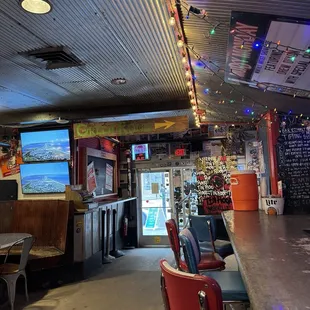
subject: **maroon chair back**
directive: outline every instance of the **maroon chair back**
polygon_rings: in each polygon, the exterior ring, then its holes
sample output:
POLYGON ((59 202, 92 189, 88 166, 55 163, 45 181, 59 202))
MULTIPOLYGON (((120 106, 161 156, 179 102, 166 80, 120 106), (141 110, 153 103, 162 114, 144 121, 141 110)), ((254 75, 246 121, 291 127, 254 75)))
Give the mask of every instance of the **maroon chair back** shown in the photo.
POLYGON ((221 289, 217 282, 213 279, 205 276, 186 273, 175 269, 170 266, 166 260, 161 260, 160 265, 162 273, 162 292, 164 299, 166 310, 222 310, 223 308, 222 294, 221 289))
POLYGON ((180 255, 181 257, 180 250, 180 242, 178 234, 178 229, 176 223, 174 219, 170 219, 165 222, 169 240, 172 251, 173 251, 177 267, 181 266, 180 265, 180 255))

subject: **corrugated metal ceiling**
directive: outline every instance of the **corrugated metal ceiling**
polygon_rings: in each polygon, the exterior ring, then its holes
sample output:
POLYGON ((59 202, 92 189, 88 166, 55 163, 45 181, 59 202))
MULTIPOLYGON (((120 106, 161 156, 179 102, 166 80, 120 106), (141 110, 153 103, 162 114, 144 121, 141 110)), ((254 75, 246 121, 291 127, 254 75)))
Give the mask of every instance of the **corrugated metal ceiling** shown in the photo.
POLYGON ((5 43, 0 45, 0 87, 0 112, 16 109, 31 109, 40 107, 44 112, 51 108, 66 108, 99 106, 124 105, 134 102, 142 104, 179 100, 188 100, 183 68, 176 44, 175 34, 168 24, 169 15, 165 1, 147 0, 121 0, 113 1, 91 0, 86 1, 64 0, 52 1, 54 10, 49 14, 40 16, 27 13, 22 10, 17 1, 0 1, 0 40, 5 43), (82 67, 49 71, 42 65, 25 58, 17 53, 34 49, 58 45, 68 46, 75 55, 86 64, 82 67), (127 79, 127 85, 111 85, 111 80, 120 77, 127 79))
MULTIPOLYGON (((232 11, 251 12, 271 14, 285 16, 304 18, 310 19, 310 0, 264 0, 260 1, 246 0, 237 0, 239 1, 225 0, 221 1, 215 0, 191 0, 185 1, 181 0, 182 6, 183 22, 186 39, 189 46, 194 46, 194 48, 200 55, 209 59, 221 68, 225 68, 230 19, 232 11), (187 9, 189 5, 207 11, 208 21, 214 26, 220 23, 214 35, 210 36, 210 31, 213 27, 203 20, 192 15, 187 19, 185 18, 188 13, 187 9)), ((248 107, 252 107, 252 102, 245 100, 243 103, 241 95, 235 92, 230 94, 231 88, 226 84, 220 86, 222 81, 217 76, 212 74, 202 67, 196 65, 196 59, 191 52, 193 71, 197 78, 196 83, 197 96, 200 100, 200 107, 207 110, 206 120, 239 120, 243 118, 242 111, 248 107), (212 95, 203 93, 206 88, 213 90, 212 95), (228 104, 229 99, 235 100, 233 104, 228 104), (219 104, 224 99, 226 104, 219 104), (218 90, 222 94, 214 94, 218 90)), ((271 108, 276 108, 280 111, 287 111, 292 109, 297 113, 310 113, 310 105, 308 99, 300 99, 289 96, 268 92, 264 92, 244 86, 237 86, 236 88, 264 105, 267 104, 271 108)), ((254 110, 257 116, 265 110, 260 107, 255 105, 254 110)), ((218 73, 220 77, 224 77, 224 73, 218 73)))

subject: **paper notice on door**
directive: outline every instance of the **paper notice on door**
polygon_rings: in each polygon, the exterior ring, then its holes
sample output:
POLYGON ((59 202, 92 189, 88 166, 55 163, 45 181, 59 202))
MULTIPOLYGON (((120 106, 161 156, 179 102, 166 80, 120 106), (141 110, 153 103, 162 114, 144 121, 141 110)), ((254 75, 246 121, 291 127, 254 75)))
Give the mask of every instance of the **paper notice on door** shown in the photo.
POLYGON ((159 194, 159 184, 157 183, 153 183, 151 184, 152 190, 152 194, 159 194))
POLYGON ((105 188, 108 190, 113 191, 113 167, 111 165, 107 164, 106 165, 106 181, 105 188))
POLYGON ((89 193, 93 193, 96 190, 97 186, 97 182, 95 172, 94 162, 91 162, 87 167, 87 190, 89 193))

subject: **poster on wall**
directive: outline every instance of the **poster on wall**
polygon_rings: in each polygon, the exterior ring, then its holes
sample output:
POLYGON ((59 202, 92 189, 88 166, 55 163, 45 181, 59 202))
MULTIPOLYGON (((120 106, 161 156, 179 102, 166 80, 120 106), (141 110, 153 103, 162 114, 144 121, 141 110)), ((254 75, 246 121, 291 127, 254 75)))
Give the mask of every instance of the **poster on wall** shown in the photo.
POLYGON ((241 12, 232 11, 231 18, 230 31, 226 61, 225 78, 226 82, 234 82, 246 84, 251 87, 267 89, 269 91, 302 97, 310 98, 310 85, 308 82, 310 78, 310 36, 305 34, 310 34, 310 25, 308 21, 303 19, 286 17, 255 13, 241 12), (259 39, 264 37, 264 41, 259 39))
POLYGON ((203 144, 203 152, 204 150, 207 157, 216 156, 221 156, 222 154, 223 148, 222 141, 220 140, 211 140, 207 141, 204 141, 203 144))
POLYGON ((106 181, 105 188, 108 190, 113 191, 113 167, 111 165, 107 164, 106 165, 106 181))
POLYGON ((230 172, 237 169, 237 156, 219 156, 217 157, 206 157, 198 158, 196 162, 197 176, 197 188, 199 205, 202 205, 205 214, 219 214, 223 211, 232 209, 232 204, 230 188, 230 172))
POLYGON ((228 126, 226 125, 208 125, 208 137, 217 138, 226 138, 226 137, 228 130, 228 126))
POLYGON ((247 133, 249 138, 245 142, 245 150, 246 168, 247 170, 251 170, 255 171, 259 178, 260 169, 259 162, 259 148, 258 150, 259 144, 257 140, 256 133, 255 131, 248 131, 247 133))
POLYGON ((97 183, 95 171, 94 162, 91 162, 87 167, 87 189, 89 193, 93 193, 96 189, 97 187, 97 183))
POLYGON ((21 145, 20 141, 15 139, 11 139, 9 142, 10 146, 6 151, 4 147, 0 148, 0 161, 2 176, 6 177, 20 173, 20 164, 23 164, 21 150, 21 145))

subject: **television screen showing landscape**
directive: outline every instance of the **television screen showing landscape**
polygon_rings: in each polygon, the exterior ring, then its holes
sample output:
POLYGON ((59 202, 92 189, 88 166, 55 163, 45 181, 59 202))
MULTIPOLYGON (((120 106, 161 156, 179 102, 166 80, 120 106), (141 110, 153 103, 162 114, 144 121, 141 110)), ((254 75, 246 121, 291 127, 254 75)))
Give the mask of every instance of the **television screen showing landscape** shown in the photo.
POLYGON ((56 163, 46 163, 24 164, 20 166, 21 179, 21 183, 22 189, 23 194, 33 194, 56 193, 65 193, 65 186, 70 184, 69 177, 69 170, 67 162, 58 162, 56 163))
POLYGON ((70 160, 70 151, 69 134, 68 130, 51 130, 49 131, 45 131, 31 132, 21 133, 22 151, 23 162, 48 161, 55 161, 70 160))

